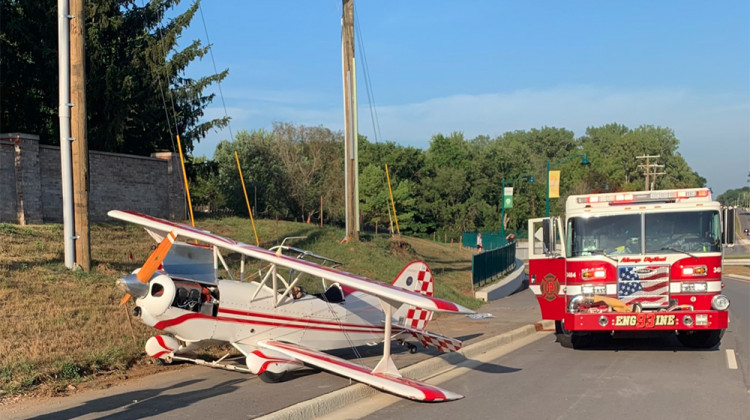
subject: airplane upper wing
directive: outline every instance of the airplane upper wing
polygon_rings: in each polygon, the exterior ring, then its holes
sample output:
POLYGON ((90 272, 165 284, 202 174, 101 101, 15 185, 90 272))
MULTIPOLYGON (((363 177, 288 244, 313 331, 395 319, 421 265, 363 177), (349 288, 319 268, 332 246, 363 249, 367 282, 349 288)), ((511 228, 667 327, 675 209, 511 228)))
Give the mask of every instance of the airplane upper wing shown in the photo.
POLYGON ((303 362, 355 380, 385 391, 393 393, 413 400, 434 402, 454 400, 463 398, 463 396, 420 381, 404 377, 372 372, 369 368, 310 348, 291 343, 273 340, 264 340, 257 343, 262 347, 280 352, 303 362))
POLYGON ((150 230, 166 233, 172 231, 177 235, 196 240, 225 249, 243 254, 250 257, 276 264, 347 286, 378 297, 386 301, 393 306, 404 303, 435 312, 474 313, 469 309, 449 301, 412 292, 389 284, 377 282, 364 277, 355 275, 304 260, 281 255, 260 247, 247 244, 223 237, 186 225, 130 211, 113 210, 107 213, 111 217, 140 225, 150 230))

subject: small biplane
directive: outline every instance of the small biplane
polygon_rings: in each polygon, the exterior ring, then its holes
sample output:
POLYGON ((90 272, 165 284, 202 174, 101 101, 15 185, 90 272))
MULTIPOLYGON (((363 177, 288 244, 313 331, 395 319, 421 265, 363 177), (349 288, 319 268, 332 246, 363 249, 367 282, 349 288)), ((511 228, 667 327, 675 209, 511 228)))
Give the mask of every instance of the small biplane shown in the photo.
POLYGON ((265 382, 280 382, 287 373, 309 365, 338 374, 400 396, 419 401, 450 401, 464 396, 428 384, 401 376, 391 357, 391 341, 415 337, 424 347, 433 346, 444 352, 459 351, 461 341, 424 330, 435 312, 474 313, 467 308, 433 296, 433 276, 427 265, 420 261, 409 263, 390 285, 325 266, 326 258, 320 264, 302 258, 308 253, 300 251, 296 257, 284 254, 290 247, 280 246, 270 250, 235 241, 186 225, 127 211, 114 210, 107 213, 110 217, 141 225, 159 244, 141 268, 117 280, 117 286, 126 293, 121 305, 134 296, 136 306, 133 312, 144 324, 169 334, 152 336, 146 343, 146 354, 166 361, 179 360, 257 374, 265 382), (187 356, 200 346, 218 342, 229 343, 245 356, 245 365, 222 364, 222 360, 208 362, 187 356), (364 345, 375 345, 383 342, 383 356, 374 369, 335 356, 324 351, 364 345), (326 289, 320 294, 305 294, 298 284, 304 274, 321 280, 326 289), (221 251, 227 254, 240 254, 239 278, 235 279, 221 251), (259 266, 256 280, 246 279, 246 257, 266 265, 265 270, 259 266), (220 263, 228 278, 219 278, 220 263), (175 241, 179 237, 191 242, 175 241))

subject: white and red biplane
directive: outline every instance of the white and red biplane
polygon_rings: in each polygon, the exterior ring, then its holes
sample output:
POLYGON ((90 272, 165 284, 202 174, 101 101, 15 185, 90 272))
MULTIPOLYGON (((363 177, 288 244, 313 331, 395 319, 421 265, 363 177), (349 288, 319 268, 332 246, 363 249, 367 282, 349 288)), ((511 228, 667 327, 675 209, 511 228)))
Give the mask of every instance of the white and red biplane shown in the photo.
POLYGON ((258 374, 266 382, 279 382, 287 372, 303 368, 306 364, 338 374, 400 396, 419 401, 447 401, 462 398, 459 394, 401 376, 391 358, 391 340, 402 340, 413 336, 425 346, 432 345, 444 352, 457 351, 461 348, 461 341, 428 332, 424 329, 434 312, 469 313, 473 311, 451 302, 433 297, 433 276, 426 264, 420 260, 408 264, 390 286, 313 262, 283 254, 281 246, 274 251, 224 238, 190 226, 127 211, 112 210, 108 213, 111 217, 140 225, 160 244, 141 268, 117 281, 117 286, 127 293, 122 303, 135 296, 136 307, 133 312, 145 324, 172 335, 158 335, 147 340, 146 351, 150 356, 169 361, 175 359, 258 374), (212 342, 229 343, 244 355, 247 368, 184 357, 198 347, 212 342), (328 354, 323 351, 383 342, 383 357, 374 369, 328 354), (298 286, 299 279, 305 274, 321 279, 327 288, 320 294, 304 294, 298 286), (245 257, 267 263, 265 272, 259 271, 258 281, 245 281, 245 257), (220 251, 240 254, 240 278, 235 280, 220 251), (227 272, 228 279, 219 279, 219 262, 227 272), (196 241, 192 243, 174 241, 178 237, 196 241), (280 269, 289 269, 286 279, 280 269))

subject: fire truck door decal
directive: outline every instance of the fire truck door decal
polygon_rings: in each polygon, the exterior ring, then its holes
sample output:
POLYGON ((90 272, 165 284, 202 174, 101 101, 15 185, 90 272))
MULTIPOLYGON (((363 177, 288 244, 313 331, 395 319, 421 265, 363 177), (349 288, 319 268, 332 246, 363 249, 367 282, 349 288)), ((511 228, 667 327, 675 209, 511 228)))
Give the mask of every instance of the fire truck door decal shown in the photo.
POLYGON ((541 292, 544 298, 549 301, 552 301, 558 297, 560 289, 560 285, 558 279, 554 275, 550 273, 545 276, 540 286, 541 292))
POLYGON ((622 266, 618 267, 618 299, 629 305, 639 303, 643 308, 666 307, 669 305, 669 265, 659 265, 657 266, 622 266))

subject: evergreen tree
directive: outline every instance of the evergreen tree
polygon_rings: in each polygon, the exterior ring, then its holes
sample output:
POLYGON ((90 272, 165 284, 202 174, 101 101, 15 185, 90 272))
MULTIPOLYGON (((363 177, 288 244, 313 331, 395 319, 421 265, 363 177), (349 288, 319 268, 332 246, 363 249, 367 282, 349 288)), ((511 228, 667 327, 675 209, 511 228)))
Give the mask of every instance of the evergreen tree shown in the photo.
MULTIPOLYGON (((182 50, 177 45, 183 30, 188 26, 199 6, 198 0, 183 13, 168 19, 165 13, 179 4, 180 0, 153 0, 145 4, 131 0, 100 0, 86 3, 86 74, 88 134, 89 149, 147 155, 156 150, 174 150, 175 135, 180 134, 185 150, 190 151, 209 129, 227 124, 226 118, 203 121, 204 109, 215 96, 203 94, 205 88, 227 76, 228 70, 198 79, 187 78, 184 73, 188 65, 208 52, 208 47, 195 40, 182 50)), ((57 111, 58 106, 57 13, 57 2, 53 0, 22 2, 14 0, 0 0, 3 19, 0 46, 3 53, 0 60, 0 126, 3 131, 20 131, 39 134, 43 143, 56 145, 59 141, 57 111)))

